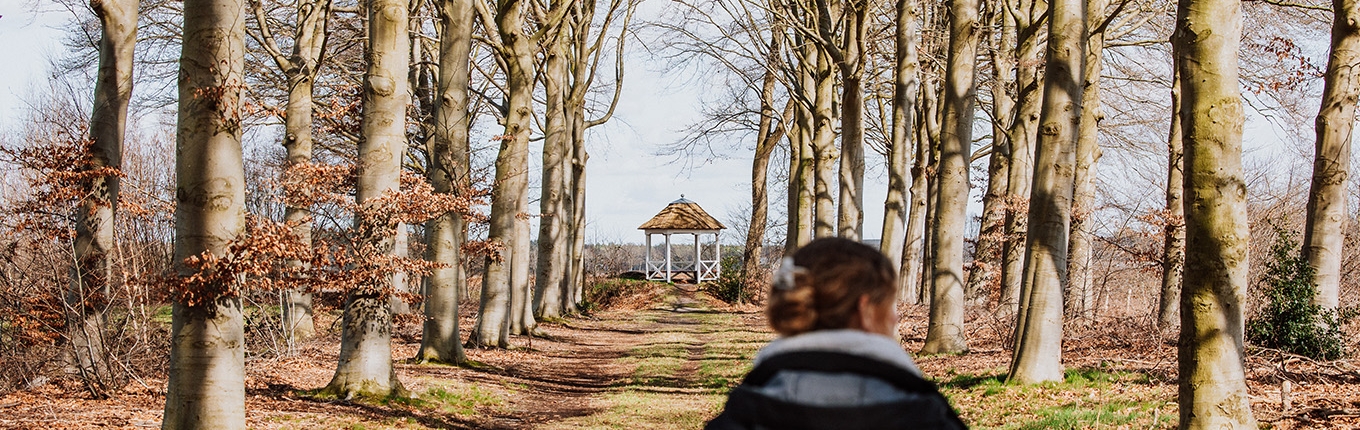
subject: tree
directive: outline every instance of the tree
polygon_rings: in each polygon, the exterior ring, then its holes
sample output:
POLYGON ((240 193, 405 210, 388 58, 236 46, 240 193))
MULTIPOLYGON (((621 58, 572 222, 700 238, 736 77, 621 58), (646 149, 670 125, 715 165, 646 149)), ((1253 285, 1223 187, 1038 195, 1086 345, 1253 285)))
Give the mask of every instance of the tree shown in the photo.
POLYGON ((1087 11, 1085 26, 1087 30, 1084 40, 1085 47, 1081 80, 1082 88, 1081 98, 1082 104, 1076 138, 1074 183, 1072 197, 1071 220, 1067 274, 1066 309, 1068 314, 1095 318, 1095 303, 1094 284, 1090 271, 1093 244, 1092 217, 1095 206, 1095 183, 1098 161, 1101 156, 1098 127, 1103 118, 1100 95, 1104 43, 1109 24, 1129 1, 1121 1, 1116 10, 1107 14, 1105 10, 1109 4, 1109 0, 1087 0, 1085 7, 1087 11))
MULTIPOLYGON (((471 192, 469 131, 473 117, 469 108, 470 54, 473 37, 474 13, 473 0, 444 0, 436 3, 440 36, 438 86, 427 149, 431 166, 425 173, 435 192, 467 197, 471 192)), ((466 360, 462 347, 459 331, 459 305, 466 280, 462 264, 462 246, 466 240, 467 222, 462 213, 448 212, 426 222, 426 259, 443 264, 425 279, 425 317, 418 360, 458 364, 466 360)))
MULTIPOLYGON (((227 246, 244 231, 245 180, 241 146, 241 94, 244 89, 244 3, 239 0, 187 0, 184 5, 183 45, 180 64, 178 127, 176 138, 176 195, 174 257, 175 271, 181 279, 194 277, 198 271, 187 263, 193 257, 228 255, 227 246)), ((162 428, 168 429, 216 428, 245 429, 244 348, 243 318, 240 298, 234 280, 220 280, 195 286, 192 290, 174 292, 168 387, 162 428)))
POLYGON ((527 207, 528 167, 527 157, 536 67, 533 59, 537 47, 560 21, 566 9, 559 5, 554 7, 553 17, 533 34, 524 34, 525 19, 522 0, 498 0, 494 16, 481 1, 476 3, 483 25, 496 28, 493 48, 505 70, 506 80, 503 111, 505 130, 498 138, 500 146, 495 163, 495 180, 492 192, 490 229, 487 240, 493 249, 485 261, 480 311, 469 344, 480 347, 507 347, 509 333, 515 329, 532 330, 532 315, 529 309, 528 262, 528 225, 522 214, 527 207))
POLYGON ((1331 49, 1324 77, 1324 87, 1321 107, 1315 121, 1315 158, 1307 208, 1304 247, 1309 263, 1315 270, 1314 277, 1317 287, 1314 303, 1327 309, 1336 309, 1339 305, 1340 277, 1345 223, 1349 216, 1346 209, 1351 147, 1351 136, 1355 120, 1356 101, 1360 96, 1360 0, 1333 0, 1333 14, 1331 49))
POLYGON ((934 195, 934 212, 930 242, 931 303, 927 337, 921 353, 929 354, 965 352, 967 348, 963 327, 964 284, 963 261, 963 235, 969 186, 968 179, 976 84, 976 55, 980 33, 977 0, 951 0, 948 60, 942 102, 943 117, 940 136, 938 169, 935 173, 938 190, 934 195))
POLYGON ((1038 0, 1016 0, 1006 9, 1014 16, 1017 45, 1014 52, 1015 82, 1016 95, 1014 109, 1010 116, 1006 140, 1009 152, 1006 206, 1010 209, 1007 213, 1004 230, 1006 241, 1002 250, 1000 300, 996 313, 1005 316, 1013 315, 1018 311, 1025 254, 1027 220, 1019 210, 1028 207, 1034 167, 1035 142, 1039 131, 1040 109, 1042 101, 1042 76, 1038 73, 1042 48, 1039 43, 1044 36, 1045 2, 1038 0))
MULTIPOLYGON (((330 0, 305 0, 297 2, 295 32, 291 54, 285 56, 276 41, 267 16, 260 0, 251 0, 250 5, 258 28, 246 33, 264 49, 287 80, 288 99, 284 112, 284 136, 283 143, 286 153, 286 166, 310 163, 313 156, 313 93, 315 77, 319 70, 321 57, 325 49, 327 23, 331 5, 330 0)), ((282 312, 284 334, 294 339, 304 339, 314 334, 312 298, 306 291, 285 291, 282 312)), ((304 243, 310 243, 312 234, 311 208, 290 206, 285 209, 284 221, 294 225, 294 230, 304 243)))
POLYGON ((1049 34, 1043 80, 1044 90, 1040 119, 1040 132, 1035 151, 1035 168, 1028 213, 1029 227, 1026 240, 1025 271, 1021 287, 1019 312, 1016 322, 1016 342, 1008 380, 1026 383, 1062 380, 1061 350, 1063 318, 1063 282, 1066 276, 1076 154, 1078 121, 1082 114, 1082 72, 1085 55, 1086 11, 1082 0, 1052 0, 1049 4, 1049 34))
POLYGON ((1184 153, 1185 187, 1186 259, 1181 298, 1181 328, 1178 348, 1180 429, 1256 429, 1245 384, 1243 336, 1243 306, 1248 280, 1248 230, 1246 220, 1245 189, 1241 161, 1243 110, 1238 81, 1238 50, 1241 31, 1240 3, 1233 0, 1182 0, 1178 2, 1177 21, 1172 43, 1182 98, 1181 116, 1184 153))
MULTIPOLYGON (((918 126, 915 112, 920 84, 918 46, 918 32, 920 28, 916 1, 912 0, 897 0, 895 4, 896 21, 893 95, 891 133, 887 156, 888 186, 881 237, 880 250, 894 262, 901 262, 907 242, 906 232, 910 212, 912 208, 908 206, 910 199, 909 161, 917 144, 913 131, 918 126)), ((899 300, 906 299, 903 294, 899 294, 899 300)), ((899 270, 905 275, 908 270, 899 270)))
POLYGON ((119 198, 123 145, 127 127, 127 111, 132 94, 134 50, 137 30, 138 0, 120 0, 90 3, 91 8, 100 21, 99 59, 94 92, 94 101, 89 125, 90 155, 88 169, 97 175, 88 179, 84 197, 77 204, 75 217, 74 264, 66 294, 67 317, 70 341, 75 350, 74 365, 97 381, 107 380, 110 369, 104 360, 105 350, 102 333, 105 323, 100 298, 110 297, 109 282, 113 279, 111 253, 114 249, 114 228, 119 198))
MULTIPOLYGON (((410 97, 408 76, 410 47, 408 10, 407 2, 394 0, 370 0, 367 5, 368 15, 367 62, 364 76, 363 111, 355 203, 357 207, 354 219, 357 246, 372 250, 373 257, 396 256, 396 229, 399 224, 381 206, 398 191, 402 160, 406 151, 405 118, 410 97)), ((390 301, 395 273, 376 276, 350 288, 346 295, 342 326, 341 348, 335 375, 324 391, 339 397, 402 395, 404 391, 392 365, 391 354, 392 313, 390 301)))
MULTIPOLYGON (((1169 128, 1167 144, 1168 153, 1165 197, 1166 201, 1163 232, 1162 280, 1158 311, 1158 327, 1163 330, 1169 330, 1178 326, 1180 319, 1180 295, 1185 259, 1185 233, 1183 196, 1184 192, 1184 150, 1181 127, 1181 98, 1179 77, 1173 77, 1171 93, 1171 123, 1169 128)), ((1180 73, 1173 69, 1173 75, 1180 73)))

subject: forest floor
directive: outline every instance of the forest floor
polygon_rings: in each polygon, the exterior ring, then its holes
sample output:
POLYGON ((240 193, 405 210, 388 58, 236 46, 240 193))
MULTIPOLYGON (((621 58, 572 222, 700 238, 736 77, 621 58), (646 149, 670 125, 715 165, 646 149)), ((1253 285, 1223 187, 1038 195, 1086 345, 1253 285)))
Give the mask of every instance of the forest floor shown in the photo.
MULTIPOLYGON (((337 334, 323 335, 299 347, 298 353, 276 358, 250 360, 247 364, 247 417, 250 428, 401 429, 445 428, 496 429, 699 428, 720 410, 727 392, 749 369, 754 352, 774 337, 758 307, 730 307, 703 294, 676 288, 650 294, 589 316, 542 323, 537 337, 513 337, 510 350, 467 350, 475 365, 464 367, 413 364, 409 360, 419 347, 419 329, 405 326, 392 341, 398 375, 412 398, 345 401, 309 397, 308 392, 329 382, 338 352, 337 334)), ((973 428, 1020 429, 1074 428, 1173 429, 1177 420, 1175 345, 1136 319, 1102 319, 1100 324, 1069 323, 1064 350, 1065 382, 1021 387, 1003 383, 1009 359, 1005 326, 987 312, 971 311, 967 328, 972 349, 968 354, 916 357, 923 371, 937 382, 973 428)), ((1264 428, 1360 428, 1360 376, 1355 361, 1319 363, 1270 351, 1256 351, 1248 361, 1248 380, 1254 415, 1264 428), (1290 408, 1282 407, 1282 380, 1291 380, 1290 408)), ((60 381, 0 397, 0 428, 159 428, 164 382, 148 378, 111 399, 93 400, 82 394, 78 386, 60 381)), ((925 338, 926 308, 905 307, 901 327, 905 349, 917 351, 925 338)))

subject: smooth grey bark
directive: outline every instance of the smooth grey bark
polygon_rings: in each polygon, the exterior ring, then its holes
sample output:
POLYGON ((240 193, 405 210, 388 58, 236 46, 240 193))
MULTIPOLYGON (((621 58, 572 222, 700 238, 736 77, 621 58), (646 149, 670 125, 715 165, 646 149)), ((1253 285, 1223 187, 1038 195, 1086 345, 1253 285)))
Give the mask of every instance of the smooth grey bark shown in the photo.
POLYGON ((938 140, 938 97, 934 84, 927 84, 917 105, 919 122, 915 130, 916 139, 915 154, 911 171, 912 178, 909 217, 901 264, 903 274, 900 278, 902 283, 899 289, 902 299, 912 304, 929 303, 930 290, 922 274, 925 270, 926 258, 929 249, 926 245, 927 241, 926 221, 930 218, 931 208, 930 199, 934 186, 931 173, 935 170, 935 144, 938 140))
POLYGON ((1067 274, 1066 314, 1091 319, 1095 318, 1095 287, 1091 270, 1093 233, 1091 216, 1095 208, 1095 182, 1097 163, 1101 156, 1098 138, 1098 127, 1103 118, 1100 95, 1103 52, 1107 18, 1104 12, 1110 0, 1086 0, 1085 7, 1087 11, 1086 22, 1085 53, 1083 62, 1081 102, 1082 106, 1077 133, 1076 153, 1067 274))
MULTIPOLYGON (((284 112, 284 130, 285 166, 290 167, 311 162, 313 155, 313 99, 314 82, 326 41, 327 20, 331 5, 330 0, 312 0, 297 2, 296 32, 290 54, 284 55, 267 23, 264 9, 258 0, 250 3, 259 31, 247 33, 263 48, 286 78, 288 87, 288 97, 284 112)), ((283 292, 282 323, 284 334, 291 340, 310 338, 315 332, 311 293, 299 290, 287 290, 283 292)), ((312 241, 312 216, 310 208, 287 206, 284 212, 284 222, 293 225, 292 230, 301 243, 310 245, 312 241)), ((301 266, 303 262, 291 260, 290 265, 301 266)))
MULTIPOLYGON (((74 351, 74 364, 88 385, 93 383, 104 387, 90 387, 98 391, 115 388, 104 345, 105 311, 110 293, 109 282, 113 279, 111 254, 115 245, 114 227, 118 206, 120 179, 116 172, 87 179, 84 195, 77 204, 75 216, 74 260, 65 297, 69 342, 74 351)), ((89 170, 120 169, 122 164, 122 148, 126 131, 127 113, 133 87, 133 66, 138 14, 138 0, 111 0, 106 2, 93 2, 90 6, 100 21, 99 63, 95 78, 94 99, 89 128, 89 170)))
POLYGON ((1006 135, 1006 122, 1000 118, 1010 118, 1015 105, 1011 94, 1014 90, 1014 79, 1011 74, 1015 63, 1013 52, 1016 37, 1014 18, 1002 8, 994 7, 989 9, 987 15, 988 26, 995 34, 988 36, 988 56, 992 62, 992 78, 990 87, 992 118, 992 140, 988 163, 987 187, 982 199, 983 208, 973 254, 973 261, 966 288, 966 296, 971 299, 985 298, 991 293, 984 290, 999 284, 1002 261, 1002 248, 1005 243, 1005 224, 1008 207, 1006 196, 1009 178, 1010 145, 1006 135))
MULTIPOLYGON (((471 122, 469 106, 470 56, 473 33, 474 10, 470 0, 443 0, 436 3, 439 16, 440 43, 439 50, 438 86, 427 150, 431 163, 426 175, 435 192, 463 197, 470 191, 470 148, 469 133, 471 122)), ((424 321, 421 347, 416 356, 417 361, 458 364, 466 361, 459 332, 459 306, 466 279, 462 264, 462 246, 467 236, 467 222, 462 213, 448 212, 426 222, 426 258, 430 261, 441 263, 445 266, 433 270, 425 279, 424 321)))
POLYGON ((499 42, 495 48, 506 70, 505 130, 498 138, 500 146, 495 163, 495 180, 492 192, 488 242, 498 248, 485 261, 480 311, 469 344, 479 347, 508 347, 508 337, 515 322, 523 324, 523 306, 527 285, 519 286, 513 283, 519 276, 515 264, 527 264, 527 256, 518 255, 521 238, 528 238, 518 230, 528 227, 519 218, 527 201, 528 175, 528 150, 535 69, 533 58, 537 41, 523 33, 524 19, 521 0, 502 0, 497 2, 494 17, 482 19, 488 27, 495 27, 499 42))
MULTIPOLYGON (((752 212, 743 249, 741 275, 743 293, 738 296, 738 302, 745 303, 747 291, 757 291, 764 287, 762 272, 760 268, 762 263, 763 245, 768 219, 768 172, 771 155, 784 134, 784 124, 789 121, 795 103, 791 100, 787 103, 782 118, 776 118, 774 103, 777 80, 773 73, 767 71, 762 81, 760 113, 756 138, 757 145, 752 162, 751 179, 752 212)), ((778 39, 772 39, 769 50, 772 57, 779 48, 778 39)))
POLYGON ((1243 111, 1238 72, 1238 54, 1242 25, 1240 3, 1235 0, 1181 0, 1178 4, 1177 18, 1172 43, 1182 94, 1181 119, 1184 145, 1186 244, 1186 261, 1181 298, 1181 328, 1178 345, 1178 400, 1181 429, 1255 429, 1244 372, 1243 311, 1248 281, 1249 239, 1241 154, 1243 111))
POLYGON ((834 126, 837 119, 835 104, 838 99, 834 95, 836 77, 832 70, 833 65, 827 55, 820 53, 814 53, 809 64, 815 65, 812 75, 813 79, 812 135, 811 144, 814 162, 812 171, 814 204, 813 209, 813 238, 830 237, 836 234, 835 223, 838 217, 838 211, 832 189, 838 178, 838 159, 840 155, 835 143, 835 133, 834 126))
POLYGON ((534 315, 539 318, 560 318, 563 313, 565 267, 568 249, 571 245, 566 239, 570 215, 567 204, 570 152, 572 148, 570 127, 566 103, 567 57, 566 32, 559 32, 557 36, 550 38, 544 53, 544 66, 541 76, 545 97, 545 119, 542 155, 542 174, 540 200, 540 226, 538 234, 537 267, 534 290, 534 315))
MULTIPOLYGON (((178 277, 192 276, 196 270, 185 264, 187 258, 208 253, 222 258, 228 255, 228 246, 245 231, 245 182, 241 143, 241 98, 244 63, 244 3, 240 0, 186 0, 184 4, 183 39, 180 62, 176 146, 176 189, 174 265, 178 277)), ((183 294, 174 299, 166 401, 162 429, 246 429, 243 315, 239 296, 232 294, 238 285, 201 285, 202 291, 194 291, 195 302, 186 301, 183 294)))
POLYGON ((1327 309, 1337 309, 1339 305, 1340 276, 1344 242, 1344 225, 1348 218, 1347 201, 1352 134, 1357 100, 1360 96, 1360 0, 1332 0, 1334 13, 1330 54, 1324 77, 1324 89, 1320 110, 1315 121, 1315 157, 1307 211, 1303 244, 1304 254, 1315 271, 1314 278, 1317 290, 1313 303, 1327 309))
POLYGON ((1044 91, 1040 119, 1040 132, 1035 151, 1035 168, 1028 213, 1029 227, 1026 242, 1025 266, 1016 326, 1016 346, 1013 352, 1008 380, 1027 384, 1063 380, 1063 368, 1061 363, 1063 327, 1063 284, 1066 277, 1078 125, 1082 112, 1082 70, 1085 59, 1085 37, 1086 16, 1083 0, 1052 0, 1049 4, 1049 32, 1043 81, 1044 91))
POLYGON ((1010 7, 1013 13, 1017 38, 1015 70, 1016 102, 1007 135, 1010 151, 1007 202, 1008 209, 1005 230, 1006 241, 1002 251, 1000 298, 997 309, 998 316, 1008 317, 1018 312, 1023 271, 1027 230, 1027 221, 1024 210, 1028 207, 1033 176, 1035 143, 1039 129, 1040 108, 1042 104, 1042 82, 1038 67, 1041 61, 1043 29, 1048 4, 1042 0, 1015 0, 1010 7))
MULTIPOLYGON (((894 62, 894 92, 892 102, 891 138, 888 150, 887 161, 888 188, 884 206, 884 219, 880 237, 880 250, 892 261, 904 266, 902 262, 908 239, 908 219, 913 207, 909 206, 912 192, 911 170, 909 161, 917 144, 913 130, 917 127, 916 106, 920 83, 919 71, 918 34, 920 27, 916 0, 897 0, 895 4, 895 17, 897 28, 895 35, 896 47, 894 62)), ((899 288, 898 300, 906 300, 908 291, 903 291, 899 288)), ((904 279, 909 269, 900 266, 899 271, 904 279)), ((899 281, 905 285, 917 279, 914 275, 911 280, 903 279, 899 281)))
POLYGON ((1184 220, 1184 163, 1183 158, 1184 152, 1181 128, 1181 104, 1179 70, 1173 70, 1173 79, 1171 93, 1172 120, 1169 128, 1168 143, 1168 169, 1165 196, 1165 220, 1166 224, 1163 228, 1163 253, 1162 280, 1158 312, 1158 328, 1165 331, 1179 327, 1180 317, 1180 296, 1185 259, 1185 244, 1186 236, 1184 220))
POLYGON ((811 144, 811 112, 800 104, 794 109, 794 121, 790 128, 788 142, 790 146, 790 157, 788 195, 788 216, 785 255, 791 255, 795 250, 813 239, 815 202, 813 180, 813 172, 815 160, 811 144))
POLYGON ((969 167, 976 88, 976 61, 980 30, 978 19, 979 2, 975 0, 951 0, 949 49, 942 105, 938 166, 935 176, 939 188, 933 199, 935 204, 930 243, 930 278, 931 298, 927 336, 922 350, 923 354, 960 353, 968 350, 963 327, 964 308, 963 237, 969 188, 969 167))
MULTIPOLYGON (((386 255, 397 255, 397 228, 402 224, 392 219, 393 214, 375 212, 375 203, 399 190, 401 163, 406 149, 405 118, 410 98, 409 81, 409 11, 405 0, 369 0, 367 54, 364 86, 358 176, 355 198, 358 208, 355 218, 356 244, 386 255)), ((340 397, 405 395, 405 391, 396 375, 391 356, 392 311, 389 300, 397 274, 366 280, 348 290, 342 321, 341 345, 335 376, 322 391, 340 397)))
MULTIPOLYGON (((839 193, 837 217, 837 234, 841 237, 859 241, 863 235, 863 214, 864 200, 863 189, 865 164, 864 141, 864 91, 863 84, 865 40, 868 27, 866 20, 870 4, 869 0, 850 0, 839 3, 842 19, 838 25, 840 33, 840 45, 826 51, 834 60, 841 77, 840 121, 841 125, 841 147, 838 184, 839 193)), ((832 39, 833 35, 826 30, 830 26, 822 26, 824 39, 832 39)), ((827 4, 830 0, 821 0, 817 4, 827 4)))

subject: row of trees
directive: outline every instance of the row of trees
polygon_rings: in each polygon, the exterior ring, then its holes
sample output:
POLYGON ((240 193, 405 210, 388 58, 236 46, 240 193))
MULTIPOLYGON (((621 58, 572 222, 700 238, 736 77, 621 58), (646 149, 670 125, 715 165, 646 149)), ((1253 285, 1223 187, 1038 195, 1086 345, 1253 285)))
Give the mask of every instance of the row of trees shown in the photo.
MULTIPOLYGON (((93 46, 76 42, 76 54, 98 52, 88 129, 5 147, 8 160, 29 169, 30 190, 59 190, 38 196, 7 196, 10 210, 37 221, 10 225, 18 236, 44 225, 57 233, 46 239, 75 249, 59 310, 67 309, 64 326, 45 323, 70 342, 70 366, 88 374, 95 395, 109 395, 118 383, 102 376, 125 372, 108 359, 109 314, 127 317, 108 299, 118 291, 149 285, 173 305, 164 428, 244 428, 244 363, 248 341, 243 325, 252 312, 242 301, 260 294, 280 294, 282 336, 290 342, 312 336, 314 293, 343 295, 341 351, 334 378, 323 391, 342 398, 404 394, 392 365, 390 343, 394 314, 423 311, 424 333, 418 361, 457 364, 466 360, 457 322, 470 271, 481 277, 481 308, 468 345, 507 348, 509 334, 531 334, 537 319, 573 314, 583 301, 586 131, 610 120, 622 82, 624 41, 637 3, 629 0, 552 2, 474 0, 335 2, 329 0, 142 2, 133 0, 90 3, 93 19, 79 27, 93 46), (150 239, 173 248, 170 273, 163 276, 153 268, 133 266, 123 251, 129 195, 120 192, 125 136, 137 130, 128 108, 154 108, 177 105, 174 183, 165 198, 173 209, 173 236, 150 239), (529 142, 543 139, 542 189, 537 253, 530 247, 529 142), (251 161, 254 130, 278 132, 283 147, 278 161, 251 161), (474 144, 478 128, 500 127, 489 150, 474 144), (37 155, 64 149, 74 156, 42 164, 37 155), (172 78, 178 81, 177 97, 155 92, 172 78), (74 206, 70 217, 33 202, 74 206), (488 170, 475 158, 490 151, 497 155, 488 170), (138 83, 140 98, 133 97, 134 72, 138 83), (422 246, 408 245, 413 232, 422 246), (179 47, 177 62, 166 52, 179 47)), ((3 317, 7 345, 13 323, 34 315, 31 307, 3 317)))
MULTIPOLYGON (((507 347, 509 334, 532 333, 536 319, 571 314, 582 299, 586 130, 610 120, 622 84, 624 44, 636 3, 438 0, 411 2, 252 1, 196 0, 184 4, 122 1, 93 3, 99 31, 93 109, 87 132, 65 133, 89 153, 56 169, 74 190, 75 217, 60 216, 75 254, 62 307, 76 367, 92 374, 110 373, 99 332, 106 330, 111 290, 128 284, 128 262, 114 259, 127 198, 118 185, 129 176, 122 153, 135 69, 142 89, 178 77, 179 96, 146 95, 143 105, 178 102, 174 212, 174 275, 161 279, 175 305, 165 427, 244 426, 242 299, 257 290, 282 292, 284 337, 297 340, 311 334, 313 293, 343 293, 341 356, 328 392, 341 397, 402 393, 389 359, 393 314, 423 298, 422 362, 462 362, 457 309, 471 272, 481 273, 480 307, 469 345, 507 347), (275 167, 282 198, 254 199, 271 193, 248 170, 249 130, 279 130, 284 151, 275 167), (530 250, 529 141, 543 139, 538 250, 530 250), (489 148, 475 145, 478 128, 496 128, 489 148), (177 72, 170 70, 169 48, 180 48, 177 72), (615 60, 611 83, 596 73, 615 60)), ((883 252, 902 264, 901 299, 931 304, 925 353, 965 352, 964 298, 992 295, 997 316, 1016 324, 1012 379, 1023 382, 1061 379, 1062 318, 1093 313, 1092 250, 1098 139, 1147 142, 1102 115, 1107 105, 1121 122, 1139 108, 1101 102, 1105 84, 1125 88, 1120 104, 1147 82, 1171 88, 1173 106, 1167 145, 1161 325, 1181 328, 1182 424, 1188 428, 1222 421, 1250 426, 1242 371, 1242 301, 1246 290, 1245 191, 1241 164, 1242 82, 1271 90, 1301 82, 1294 76, 1260 81, 1265 68, 1238 67, 1241 13, 1236 2, 965 0, 919 2, 730 0, 674 3, 667 16, 647 24, 663 35, 668 59, 722 72, 728 102, 716 106, 683 144, 710 143, 724 126, 753 133, 752 204, 743 268, 748 288, 763 288, 760 258, 768 229, 783 219, 786 251, 819 236, 863 237, 865 148, 883 153, 889 189, 881 238, 883 252), (972 165, 987 160, 980 233, 967 260, 966 211, 972 165), (1171 27, 1174 67, 1158 68, 1125 49, 1157 52, 1171 27), (770 177, 786 191, 784 217, 770 216, 770 177)), ((1305 241, 1325 306, 1336 307, 1339 248, 1355 91, 1345 44, 1356 30, 1345 25, 1355 6, 1338 3, 1322 113, 1318 115, 1316 164, 1305 241)), ((1300 56, 1287 42, 1251 46, 1284 61, 1300 56)))
MULTIPOLYGON (((1091 264, 1094 234, 1096 161, 1101 158, 1100 134, 1115 134, 1123 124, 1103 124, 1102 81, 1112 75, 1126 89, 1131 81, 1162 83, 1171 88, 1170 130, 1165 141, 1165 210, 1155 212, 1156 223, 1164 226, 1159 327, 1180 331, 1182 428, 1254 427, 1245 393, 1243 323, 1248 277, 1246 187, 1241 158, 1244 103, 1301 89, 1311 74, 1296 45, 1281 37, 1240 47, 1243 15, 1238 1, 1184 1, 1178 3, 1094 0, 900 2, 752 1, 682 2, 675 19, 659 25, 663 34, 686 36, 671 44, 676 61, 723 67, 743 93, 711 105, 705 121, 730 123, 732 129, 755 133, 752 204, 762 221, 771 139, 786 138, 789 167, 776 176, 787 180, 787 249, 819 236, 861 237, 864 126, 881 147, 889 186, 882 237, 882 252, 901 261, 901 300, 930 304, 930 322, 923 353, 962 353, 969 349, 963 328, 965 298, 994 294, 996 314, 1016 324, 1010 379, 1025 383, 1060 380, 1063 316, 1090 316, 1095 308, 1091 264), (966 210, 972 163, 987 159, 980 229, 970 263, 965 259, 966 210), (1146 47, 1166 46, 1160 29, 1168 29, 1173 67, 1133 69, 1121 48, 1140 47, 1139 60, 1157 59, 1146 47), (1269 66, 1237 61, 1239 49, 1260 52, 1278 60, 1269 66), (1301 65, 1300 70, 1269 76, 1269 68, 1301 65), (1240 93, 1245 82, 1255 95, 1240 93)), ((1317 115, 1314 172, 1307 208, 1304 252, 1318 273, 1316 304, 1334 310, 1339 304, 1339 274, 1348 185, 1349 136, 1357 94, 1349 41, 1358 31, 1349 21, 1356 6, 1339 2, 1332 5, 1293 4, 1255 11, 1254 20, 1327 11, 1334 13, 1330 59, 1325 70, 1322 109, 1317 115)), ((767 226, 752 220, 744 267, 757 268, 754 249, 767 226)), ((688 135, 687 145, 711 144, 713 125, 688 135)), ((1277 102, 1294 116, 1300 106, 1277 102)), ((1127 118, 1128 104, 1112 106, 1127 118)))

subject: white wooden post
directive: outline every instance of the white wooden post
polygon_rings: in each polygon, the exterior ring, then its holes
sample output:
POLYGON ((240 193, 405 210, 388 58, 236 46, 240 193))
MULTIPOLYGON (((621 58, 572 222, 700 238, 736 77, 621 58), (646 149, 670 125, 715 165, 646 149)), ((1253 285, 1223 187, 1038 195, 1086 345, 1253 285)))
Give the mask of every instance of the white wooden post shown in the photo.
POLYGON ((652 235, 650 232, 646 232, 646 241, 644 271, 644 279, 648 280, 652 280, 652 268, 651 264, 652 248, 652 235))
POLYGON ((673 278, 672 269, 671 235, 668 231, 665 235, 665 244, 666 249, 665 253, 666 265, 666 281, 671 282, 673 278))
POLYGON ((702 279, 702 257, 700 237, 700 233, 696 232, 693 234, 695 246, 694 263, 694 280, 697 285, 702 279))

